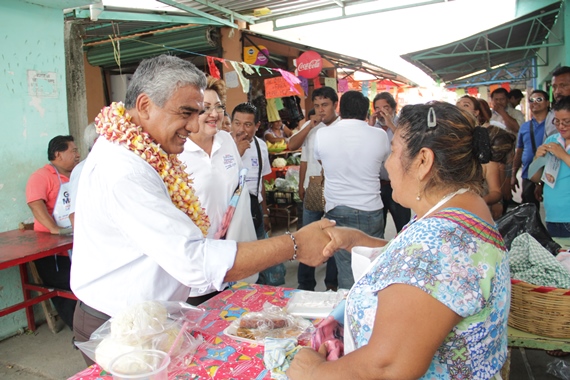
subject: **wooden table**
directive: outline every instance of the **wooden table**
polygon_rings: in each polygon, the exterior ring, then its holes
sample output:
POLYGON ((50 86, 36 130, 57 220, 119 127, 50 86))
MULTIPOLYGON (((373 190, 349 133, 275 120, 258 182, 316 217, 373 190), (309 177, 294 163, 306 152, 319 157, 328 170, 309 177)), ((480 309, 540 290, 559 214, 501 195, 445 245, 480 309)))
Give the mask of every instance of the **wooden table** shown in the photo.
POLYGON ((73 299, 77 299, 72 292, 56 289, 50 289, 40 285, 30 283, 26 263, 52 255, 56 254, 61 255, 67 255, 68 250, 72 248, 73 244, 73 235, 52 235, 48 233, 25 230, 13 230, 0 233, 0 271, 15 266, 19 266, 20 276, 24 301, 0 310, 0 317, 4 316, 19 310, 25 308, 29 330, 35 331, 36 327, 33 309, 33 305, 50 299, 57 296, 73 299), (38 296, 33 296, 31 291, 40 293, 38 296))
MULTIPOLYGON (((231 379, 258 380, 271 378, 271 372, 265 368, 263 361, 264 346, 237 341, 225 335, 223 331, 233 321, 240 317, 243 313, 253 311, 261 311, 265 302, 282 307, 286 305, 289 299, 296 290, 285 288, 260 285, 252 285, 240 282, 199 306, 208 312, 197 328, 192 328, 193 335, 200 335, 204 337, 206 344, 201 345, 186 368, 169 370, 169 379, 231 379)), ((95 364, 68 379, 69 380, 111 380, 112 376, 95 364)))

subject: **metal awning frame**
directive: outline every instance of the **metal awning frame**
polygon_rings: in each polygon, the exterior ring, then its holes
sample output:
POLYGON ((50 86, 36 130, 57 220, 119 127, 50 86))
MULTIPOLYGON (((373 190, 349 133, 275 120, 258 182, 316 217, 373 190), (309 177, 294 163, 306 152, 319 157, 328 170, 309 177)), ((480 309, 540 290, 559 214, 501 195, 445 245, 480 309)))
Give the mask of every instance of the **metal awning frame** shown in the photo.
POLYGON ((548 65, 550 48, 564 45, 564 38, 556 33, 553 29, 557 22, 564 22, 559 18, 561 2, 555 2, 551 4, 505 24, 476 34, 455 42, 413 53, 402 55, 402 57, 417 66, 437 81, 445 81, 447 87, 469 87, 503 82, 519 82, 535 78, 536 67, 548 65), (531 70, 524 69, 523 64, 533 65, 531 70))
POLYGON ((448 82, 445 87, 448 88, 459 88, 474 87, 495 84, 500 84, 505 82, 514 83, 525 83, 537 77, 535 68, 536 66, 536 58, 530 58, 510 63, 501 67, 454 81, 448 82))
MULTIPOLYGON (((493 28, 493 32, 498 32, 504 30, 509 30, 509 36, 504 47, 488 38, 488 32, 483 32, 469 37, 469 38, 456 42, 454 51, 451 53, 439 53, 437 52, 448 48, 451 44, 435 49, 431 49, 427 52, 421 53, 414 55, 414 59, 430 59, 454 57, 461 56, 486 55, 494 53, 501 53, 513 51, 527 50, 535 48, 537 49, 545 47, 549 47, 560 46, 564 44, 563 38, 557 35, 540 20, 543 16, 560 13, 558 9, 529 18, 526 18, 517 22, 511 23, 502 27, 493 28), (509 47, 510 39, 513 30, 515 26, 532 21, 531 30, 538 24, 548 31, 548 36, 552 36, 557 41, 553 43, 543 43, 531 45, 526 44, 523 46, 509 47), (474 45, 474 47, 480 46, 482 40, 488 48, 484 51, 477 51, 468 47, 465 43, 466 40, 470 40, 477 37, 477 41, 474 45), (469 51, 466 52, 455 52, 460 46, 469 51), (495 48, 488 49, 489 44, 495 48)), ((529 40, 527 35, 527 41, 529 40)))

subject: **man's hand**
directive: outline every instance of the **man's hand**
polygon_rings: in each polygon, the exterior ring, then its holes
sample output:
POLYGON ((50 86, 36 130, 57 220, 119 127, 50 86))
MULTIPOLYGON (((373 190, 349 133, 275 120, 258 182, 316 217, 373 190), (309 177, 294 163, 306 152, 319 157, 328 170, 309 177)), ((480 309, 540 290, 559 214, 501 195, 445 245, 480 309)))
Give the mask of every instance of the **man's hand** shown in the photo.
POLYGON ((233 135, 234 139, 235 142, 239 152, 240 156, 243 156, 244 152, 250 147, 250 143, 248 134, 244 132, 242 132, 235 135, 233 135))
POLYGON ((325 246, 329 243, 330 239, 328 234, 323 230, 335 225, 335 222, 327 219, 323 219, 305 226, 295 233, 295 237, 297 246, 297 259, 304 264, 315 267, 325 262, 334 252, 326 256, 323 254, 325 246))
POLYGON ((304 201, 305 190, 303 184, 301 183, 299 183, 298 194, 301 201, 304 201))
POLYGON ((493 106, 493 110, 500 114, 500 115, 504 116, 505 113, 506 115, 506 108, 502 105, 497 103, 495 104, 494 102, 493 106))
POLYGON ((313 115, 310 118, 310 122, 308 126, 305 128, 309 128, 309 130, 310 130, 317 126, 322 120, 321 116, 313 115))
MULTIPOLYGON (((512 191, 516 191, 516 190, 519 186, 518 180, 516 176, 512 176, 511 179, 511 189, 512 191)), ((513 170, 513 173, 515 173, 519 170, 513 170)))

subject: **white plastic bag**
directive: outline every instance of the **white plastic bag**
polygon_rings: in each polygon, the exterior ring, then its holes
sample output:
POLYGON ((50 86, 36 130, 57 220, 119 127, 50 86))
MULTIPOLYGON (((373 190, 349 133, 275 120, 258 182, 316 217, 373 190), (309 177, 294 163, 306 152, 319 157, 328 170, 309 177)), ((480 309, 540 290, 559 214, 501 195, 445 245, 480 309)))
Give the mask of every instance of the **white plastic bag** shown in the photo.
POLYGON ((169 368, 185 367, 185 363, 196 351, 199 345, 204 341, 200 338, 195 338, 190 333, 189 328, 193 327, 206 315, 204 310, 182 302, 152 301, 147 301, 128 307, 107 321, 95 331, 87 342, 76 342, 77 347, 104 370, 109 371, 109 365, 117 356, 136 350, 154 349, 169 353, 171 357, 171 364, 169 368))

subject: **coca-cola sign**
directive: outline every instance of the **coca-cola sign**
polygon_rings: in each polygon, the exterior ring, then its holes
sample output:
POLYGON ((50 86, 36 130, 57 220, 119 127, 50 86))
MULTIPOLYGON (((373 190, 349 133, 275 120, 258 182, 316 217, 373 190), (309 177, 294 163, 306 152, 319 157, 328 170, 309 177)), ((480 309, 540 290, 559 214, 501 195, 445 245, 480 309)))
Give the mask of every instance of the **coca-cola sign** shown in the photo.
POLYGON ((297 69, 298 75, 303 77, 307 79, 312 79, 318 77, 321 71, 322 67, 322 58, 317 52, 313 51, 306 51, 297 58, 297 69))

